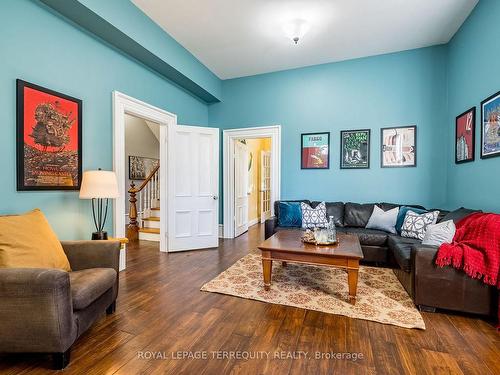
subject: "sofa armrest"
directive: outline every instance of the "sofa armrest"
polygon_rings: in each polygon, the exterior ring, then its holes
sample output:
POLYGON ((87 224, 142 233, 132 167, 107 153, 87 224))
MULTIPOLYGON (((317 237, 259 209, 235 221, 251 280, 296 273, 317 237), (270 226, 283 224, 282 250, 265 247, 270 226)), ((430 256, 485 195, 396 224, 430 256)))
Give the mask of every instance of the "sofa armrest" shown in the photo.
POLYGON ((441 268, 434 263, 438 248, 433 246, 418 245, 413 247, 411 256, 413 279, 414 277, 414 304, 485 315, 490 315, 494 314, 495 308, 494 302, 496 301, 495 292, 495 288, 488 286, 481 281, 467 276, 463 270, 458 270, 450 266, 441 268))
POLYGON ((121 244, 117 241, 109 241, 89 240, 87 241, 62 241, 61 244, 68 259, 72 270, 75 271, 92 268, 111 268, 115 269, 118 275, 119 269, 119 256, 121 244))
POLYGON ((270 237, 276 232, 276 227, 278 226, 278 222, 277 217, 271 217, 265 221, 265 239, 266 239, 270 237))
POLYGON ((73 314, 69 275, 66 271, 51 269, 20 268, 0 269, 0 352, 40 352, 49 353, 64 352, 69 348, 76 338, 77 332, 73 314))

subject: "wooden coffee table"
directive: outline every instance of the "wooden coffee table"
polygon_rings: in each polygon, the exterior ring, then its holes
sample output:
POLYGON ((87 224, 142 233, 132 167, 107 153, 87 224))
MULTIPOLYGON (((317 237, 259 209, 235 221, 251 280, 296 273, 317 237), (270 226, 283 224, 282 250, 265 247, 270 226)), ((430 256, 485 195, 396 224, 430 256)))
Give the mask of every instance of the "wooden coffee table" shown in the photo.
POLYGON ((338 267, 346 270, 348 274, 349 297, 353 303, 355 302, 358 276, 359 262, 363 255, 359 240, 356 235, 339 233, 337 234, 338 244, 330 246, 308 244, 301 241, 303 231, 299 230, 282 230, 273 235, 258 246, 262 253, 262 262, 263 268, 264 286, 266 290, 270 290, 271 282, 272 264, 273 260, 283 262, 284 267, 289 262, 338 267))

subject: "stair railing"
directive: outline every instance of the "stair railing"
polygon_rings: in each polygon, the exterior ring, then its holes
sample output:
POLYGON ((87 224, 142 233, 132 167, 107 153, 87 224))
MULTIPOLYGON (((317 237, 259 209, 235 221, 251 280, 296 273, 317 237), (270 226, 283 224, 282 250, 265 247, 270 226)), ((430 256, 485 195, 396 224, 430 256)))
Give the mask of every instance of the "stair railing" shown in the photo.
POLYGON ((160 197, 160 167, 158 164, 151 172, 138 188, 136 188, 133 180, 128 191, 129 195, 129 223, 127 229, 127 238, 131 241, 137 240, 140 226, 142 227, 142 220, 146 215, 150 216, 152 208, 157 208, 160 197))

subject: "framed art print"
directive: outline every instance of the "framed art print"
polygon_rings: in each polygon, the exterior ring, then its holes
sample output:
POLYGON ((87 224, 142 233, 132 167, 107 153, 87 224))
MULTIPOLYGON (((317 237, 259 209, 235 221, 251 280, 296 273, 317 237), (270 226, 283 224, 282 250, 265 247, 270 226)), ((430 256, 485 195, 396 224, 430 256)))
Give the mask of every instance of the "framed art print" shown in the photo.
POLYGON ((159 159, 150 158, 137 156, 129 156, 129 180, 145 180, 153 171, 159 164, 159 159))
POLYGON ((482 159, 491 157, 500 156, 500 92, 498 92, 481 102, 481 157, 482 159))
POLYGON ((417 137, 416 130, 416 126, 403 126, 403 127, 381 128, 381 168, 402 167, 416 167, 416 141, 417 137))
POLYGON ((46 88, 17 79, 17 190, 79 190, 81 182, 82 170, 82 101, 46 88))
POLYGON ((325 132, 323 133, 309 133, 301 134, 301 169, 329 169, 330 143, 330 132, 325 132))
POLYGON ((473 107, 456 117, 455 147, 455 163, 457 164, 474 161, 475 149, 475 119, 476 107, 473 107))
POLYGON ((349 130, 341 131, 341 146, 340 169, 365 169, 370 167, 370 129, 364 129, 362 130, 349 130))

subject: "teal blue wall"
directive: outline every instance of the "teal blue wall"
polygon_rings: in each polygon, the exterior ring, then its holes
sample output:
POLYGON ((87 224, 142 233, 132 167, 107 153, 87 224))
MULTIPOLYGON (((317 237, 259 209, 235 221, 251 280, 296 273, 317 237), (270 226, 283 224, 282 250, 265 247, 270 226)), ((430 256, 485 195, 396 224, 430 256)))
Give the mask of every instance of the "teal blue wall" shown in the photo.
MULTIPOLYGON (((45 212, 60 238, 67 239, 87 238, 92 230, 89 201, 79 201, 77 192, 16 192, 15 149, 15 92, 15 79, 20 78, 56 90, 83 100, 83 169, 112 169, 112 91, 117 90, 177 114, 180 123, 206 125, 208 121, 207 105, 151 71, 101 42, 89 34, 82 31, 55 14, 47 11, 46 7, 29 0, 5 0, 0 2, 0 148, 2 169, 0 188, 0 213, 14 213, 38 207, 45 212)), ((109 220, 108 231, 112 227, 109 220)))
POLYGON ((222 89, 223 101, 209 106, 209 124, 225 129, 276 124, 282 125, 282 199, 303 198, 362 202, 375 201, 385 201, 421 204, 427 206, 442 206, 445 202, 445 186, 446 162, 443 158, 443 140, 446 134, 443 125, 446 119, 446 48, 441 46, 354 60, 223 81, 222 89), (380 169, 380 128, 417 124, 418 167, 413 168, 380 169), (371 128, 371 168, 367 170, 340 170, 339 165, 339 146, 340 130, 371 128), (300 133, 318 132, 331 131, 331 168, 327 170, 300 170, 300 133))
POLYGON ((448 197, 448 203, 451 207, 462 206, 472 207, 490 211, 500 212, 500 200, 498 195, 500 188, 500 157, 480 160, 480 102, 500 90, 500 0, 481 0, 459 31, 448 45, 448 67, 449 83, 448 88, 449 108, 447 121, 448 135, 447 171, 448 181, 447 189, 448 197), (454 133, 455 117, 473 106, 477 106, 476 119, 476 161, 458 165, 454 164, 454 133))

